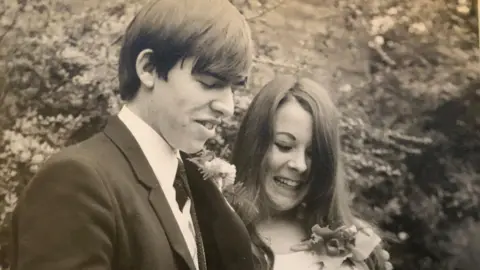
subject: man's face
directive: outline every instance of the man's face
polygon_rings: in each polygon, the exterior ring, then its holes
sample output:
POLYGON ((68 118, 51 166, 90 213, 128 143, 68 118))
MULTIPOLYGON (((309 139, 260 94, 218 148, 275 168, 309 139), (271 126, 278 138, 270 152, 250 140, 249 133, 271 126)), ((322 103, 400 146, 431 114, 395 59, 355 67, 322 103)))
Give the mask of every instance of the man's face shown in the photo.
POLYGON ((232 115, 234 111, 234 104, 232 91, 230 85, 211 75, 205 74, 192 74, 192 69, 195 61, 191 58, 186 58, 175 65, 168 74, 168 80, 166 81, 155 74, 154 85, 150 106, 149 124, 174 148, 189 153, 194 153, 200 151, 208 139, 214 137, 216 130, 222 119, 232 115))

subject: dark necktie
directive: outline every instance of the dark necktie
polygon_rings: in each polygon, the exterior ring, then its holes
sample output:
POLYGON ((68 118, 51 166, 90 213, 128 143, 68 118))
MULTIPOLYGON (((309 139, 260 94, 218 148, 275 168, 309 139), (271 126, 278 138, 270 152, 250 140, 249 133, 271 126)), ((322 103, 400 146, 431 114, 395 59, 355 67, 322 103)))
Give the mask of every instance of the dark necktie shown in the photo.
POLYGON ((183 213, 183 209, 188 199, 190 199, 189 193, 187 192, 187 188, 186 186, 187 184, 184 178, 185 173, 183 164, 180 160, 179 162, 177 171, 174 182, 174 187, 176 191, 176 200, 179 206, 181 212, 182 211, 183 213))
POLYGON ((186 177, 186 174, 183 162, 179 159, 177 173, 175 177, 174 183, 174 187, 176 191, 176 200, 179 206, 181 211, 183 212, 183 208, 189 198, 191 202, 190 212, 193 225, 195 232, 195 237, 197 249, 198 264, 200 270, 207 270, 206 261, 204 249, 203 242, 200 230, 197 219, 194 205, 186 177))

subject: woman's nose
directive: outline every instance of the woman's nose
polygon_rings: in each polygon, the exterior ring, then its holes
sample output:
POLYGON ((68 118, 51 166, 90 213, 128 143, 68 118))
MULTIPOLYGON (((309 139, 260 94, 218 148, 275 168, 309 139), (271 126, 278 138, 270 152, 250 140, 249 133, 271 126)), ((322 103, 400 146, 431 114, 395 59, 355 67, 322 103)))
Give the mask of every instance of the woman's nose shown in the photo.
POLYGON ((289 160, 288 165, 289 167, 295 170, 300 173, 302 173, 306 171, 307 169, 307 165, 306 158, 304 153, 297 153, 289 160))

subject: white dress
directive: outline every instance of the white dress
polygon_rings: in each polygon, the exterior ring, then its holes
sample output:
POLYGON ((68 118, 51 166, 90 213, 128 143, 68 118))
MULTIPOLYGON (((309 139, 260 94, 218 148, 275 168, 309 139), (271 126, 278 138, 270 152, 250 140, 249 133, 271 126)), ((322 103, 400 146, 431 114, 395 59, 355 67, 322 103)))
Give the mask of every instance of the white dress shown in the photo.
POLYGON ((321 255, 308 251, 304 251, 294 252, 290 250, 291 246, 299 243, 306 237, 305 233, 301 228, 299 224, 291 221, 279 220, 265 221, 257 226, 257 231, 266 243, 272 248, 275 257, 274 270, 322 270, 322 261, 324 266, 323 270, 364 270, 361 268, 356 266, 352 266, 346 262, 347 257, 334 258, 321 255))
POLYGON ((322 266, 321 261, 325 264, 323 269, 332 270, 359 270, 361 269, 354 265, 353 266, 345 262, 344 263, 345 259, 341 258, 323 258, 319 255, 308 252, 294 252, 296 253, 280 254, 275 254, 275 259, 274 270, 321 270, 322 266))
POLYGON ((317 270, 321 269, 320 264, 319 266, 320 258, 317 256, 309 252, 294 252, 296 253, 279 254, 275 254, 274 270, 294 270, 292 269, 299 270, 317 270))

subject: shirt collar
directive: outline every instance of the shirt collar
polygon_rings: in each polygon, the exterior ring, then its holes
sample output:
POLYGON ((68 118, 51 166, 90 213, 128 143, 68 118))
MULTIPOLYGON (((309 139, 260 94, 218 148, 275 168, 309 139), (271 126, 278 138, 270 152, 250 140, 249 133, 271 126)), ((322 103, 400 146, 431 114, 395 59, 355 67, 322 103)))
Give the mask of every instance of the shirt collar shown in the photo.
POLYGON ((162 187, 173 187, 174 180, 179 161, 181 158, 178 150, 174 149, 166 142, 164 138, 157 133, 154 129, 138 116, 125 105, 124 105, 118 115, 120 119, 127 127, 135 138, 153 170, 162 187))

